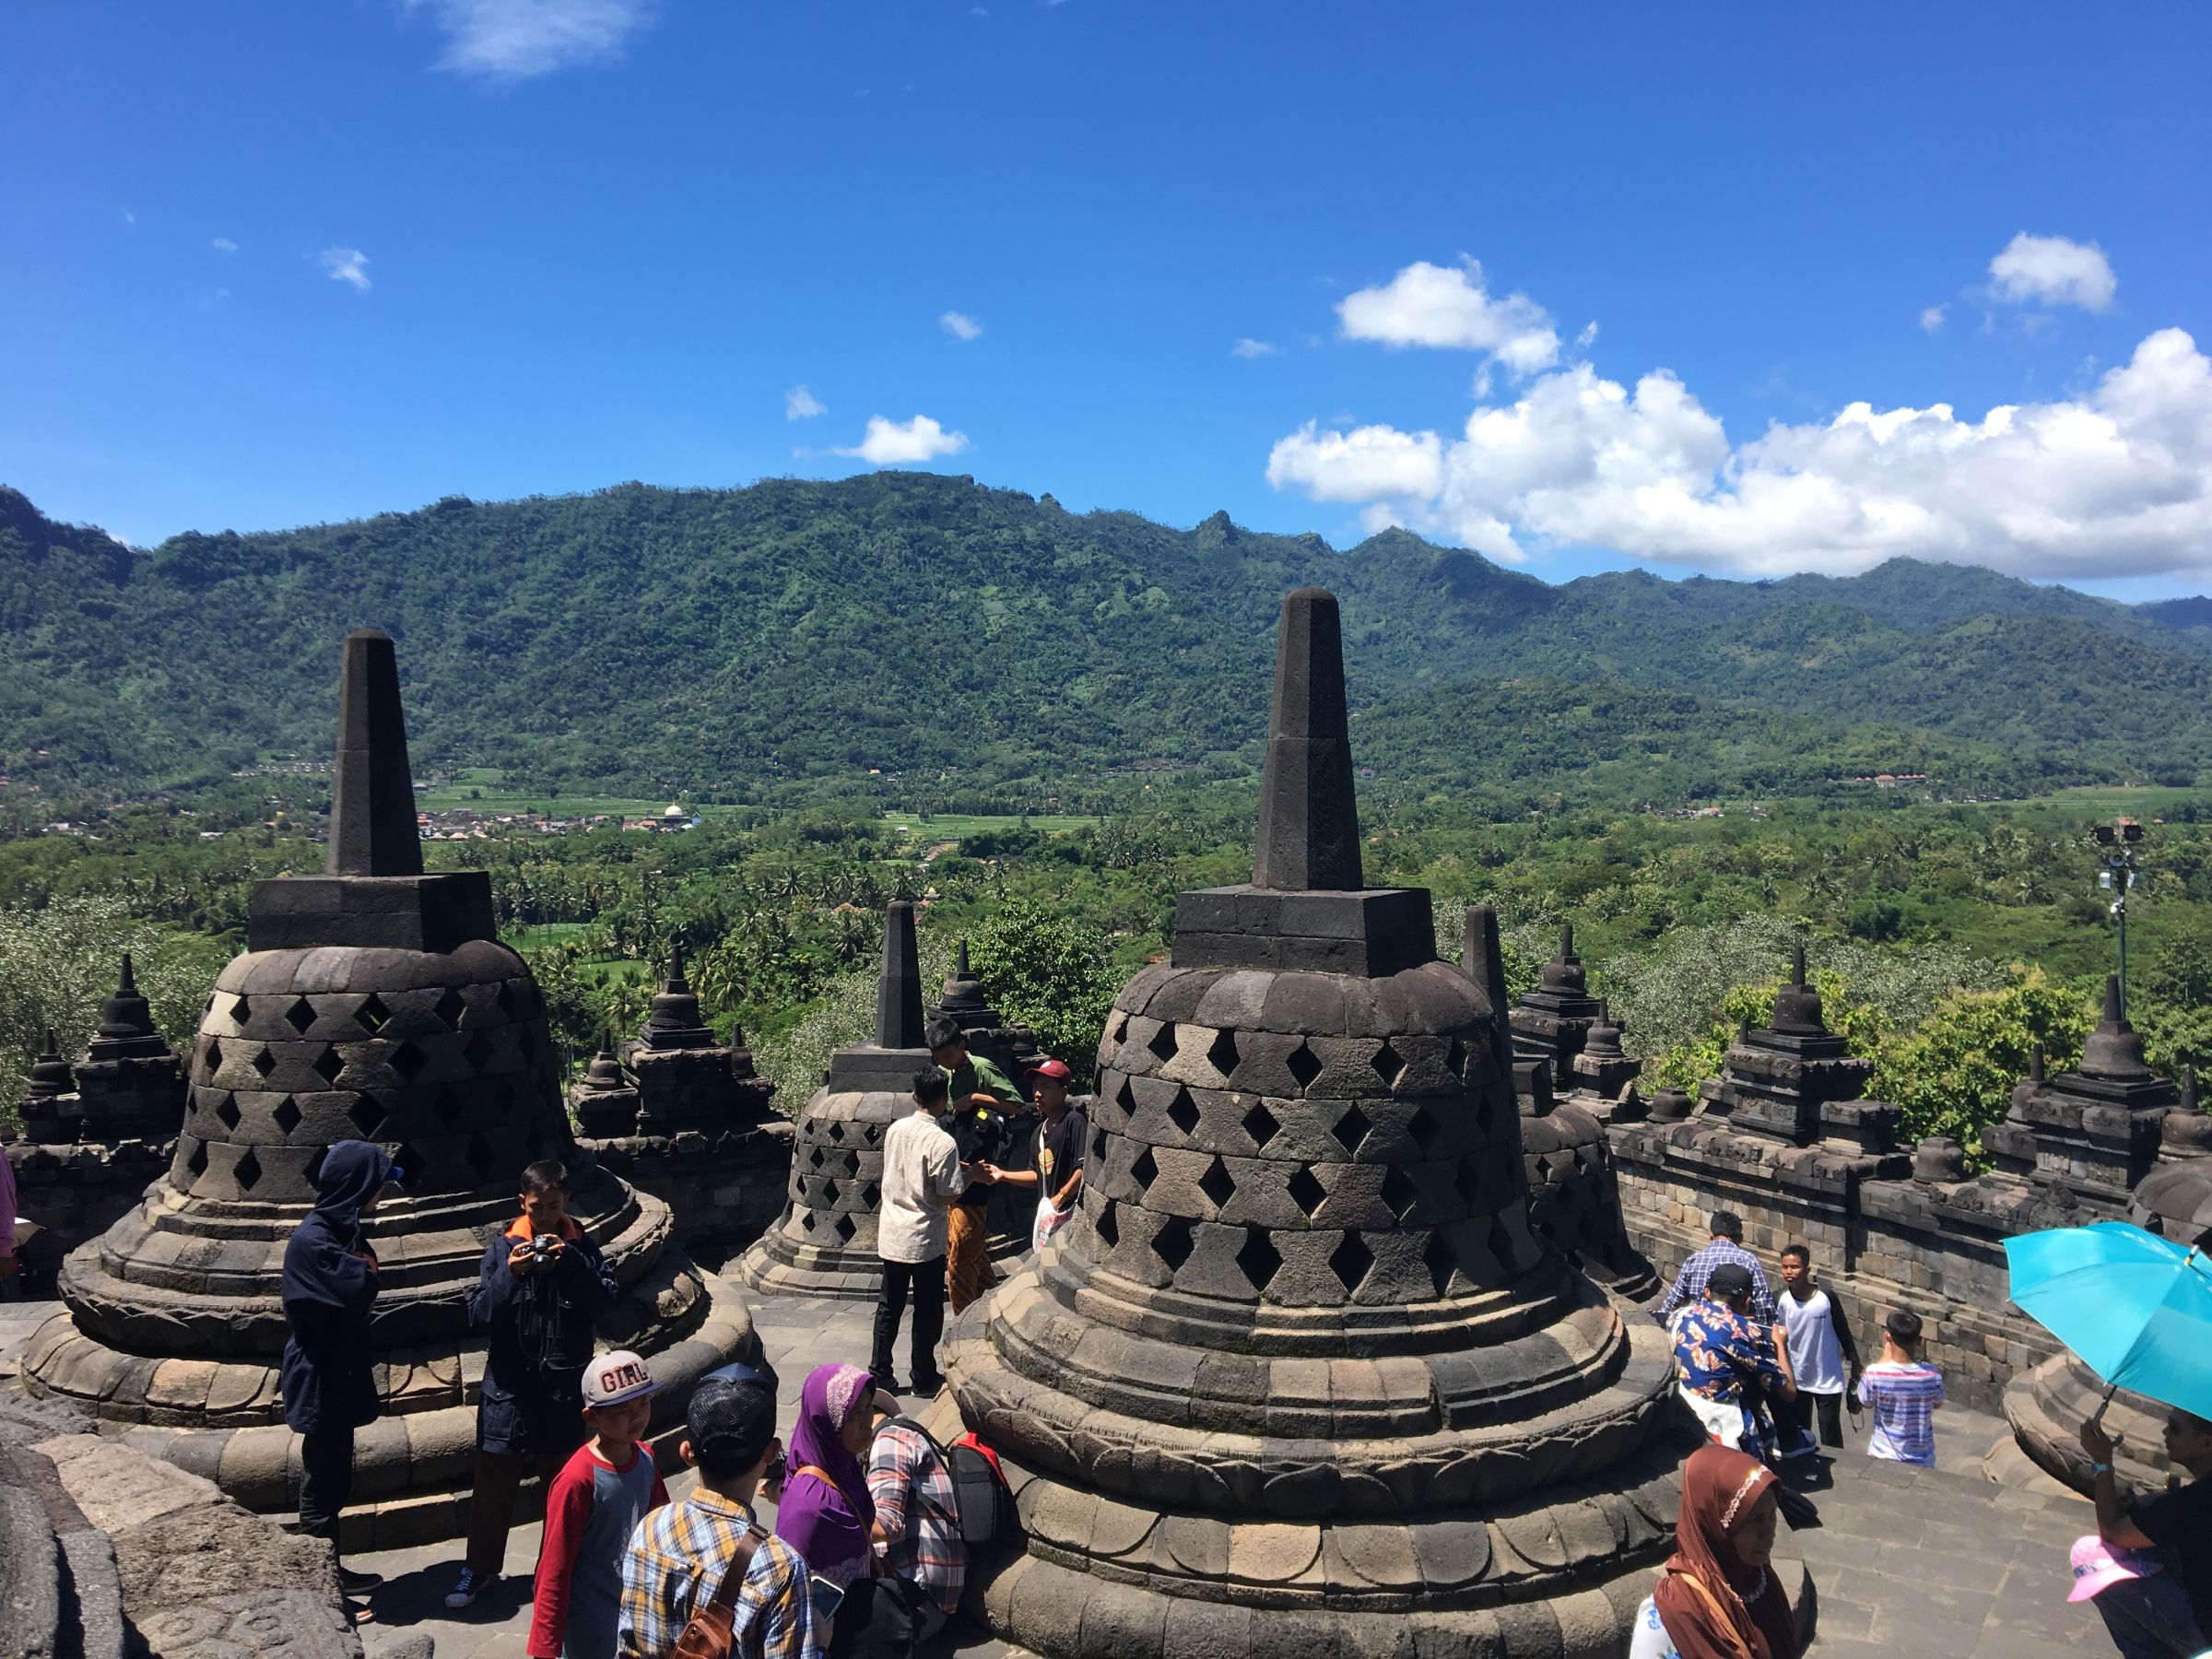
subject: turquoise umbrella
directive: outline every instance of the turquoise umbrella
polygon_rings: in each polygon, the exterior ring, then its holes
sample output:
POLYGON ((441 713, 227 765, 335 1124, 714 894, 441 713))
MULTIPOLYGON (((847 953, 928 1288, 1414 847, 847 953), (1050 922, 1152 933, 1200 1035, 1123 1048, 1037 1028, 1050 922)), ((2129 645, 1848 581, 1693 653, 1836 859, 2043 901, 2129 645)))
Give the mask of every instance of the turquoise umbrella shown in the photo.
POLYGON ((2011 1300, 2078 1355, 2112 1389, 2124 1387, 2212 1418, 2212 1264, 2202 1250, 2178 1244, 2127 1223, 2108 1220, 2086 1227, 2050 1230, 2006 1240, 2011 1300))

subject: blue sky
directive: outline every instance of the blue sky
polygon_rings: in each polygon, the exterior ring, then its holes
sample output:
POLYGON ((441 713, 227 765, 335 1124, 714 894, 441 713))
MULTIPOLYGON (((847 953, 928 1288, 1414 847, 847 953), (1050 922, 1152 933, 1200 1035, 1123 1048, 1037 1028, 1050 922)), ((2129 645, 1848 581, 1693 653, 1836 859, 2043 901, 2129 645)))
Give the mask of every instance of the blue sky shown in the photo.
POLYGON ((1969 560, 2136 598, 2212 585, 2212 13, 2200 6, 1528 6, 1051 2, 746 5, 691 0, 324 0, 182 6, 71 0, 0 21, 12 93, 0 106, 0 475, 47 510, 148 544, 181 529, 271 528, 471 497, 844 474, 889 457, 1186 525, 1209 513, 1347 544, 1390 522, 1556 578, 1625 563, 1735 575, 1864 569, 1896 552, 1969 560))

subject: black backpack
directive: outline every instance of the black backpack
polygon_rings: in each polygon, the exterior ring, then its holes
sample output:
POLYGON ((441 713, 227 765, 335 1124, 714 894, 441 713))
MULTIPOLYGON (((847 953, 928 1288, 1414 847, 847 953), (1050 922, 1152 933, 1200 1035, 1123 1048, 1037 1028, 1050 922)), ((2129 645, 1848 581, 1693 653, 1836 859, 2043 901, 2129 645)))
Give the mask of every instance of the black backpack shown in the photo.
POLYGON ((940 1447, 929 1432, 910 1417, 899 1416, 886 1419, 885 1427, 895 1425, 912 1430, 928 1445, 948 1472, 954 1491, 956 1512, 950 1517, 971 1553, 1012 1534, 1016 1525, 1013 1496, 993 1458, 972 1433, 965 1434, 948 1448, 940 1447))

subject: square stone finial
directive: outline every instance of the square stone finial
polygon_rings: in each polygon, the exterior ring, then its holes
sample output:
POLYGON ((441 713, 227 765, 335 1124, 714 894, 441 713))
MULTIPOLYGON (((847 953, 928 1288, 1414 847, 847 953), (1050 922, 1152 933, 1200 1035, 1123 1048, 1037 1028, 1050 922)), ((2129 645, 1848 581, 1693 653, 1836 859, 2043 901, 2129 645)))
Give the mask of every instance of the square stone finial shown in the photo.
POLYGON ((893 900, 887 908, 877 999, 875 1043, 881 1049, 914 1050, 923 1047, 923 993, 919 971, 913 905, 908 900, 893 900))
POLYGON ((407 877, 422 875, 423 867, 394 641, 382 630, 361 629, 347 635, 343 645, 336 759, 326 873, 332 876, 407 877))
POLYGON ((1347 712, 1339 609, 1335 596, 1323 588, 1301 588, 1283 600, 1265 759, 1253 887, 1276 891, 1357 891, 1364 887, 1347 712))

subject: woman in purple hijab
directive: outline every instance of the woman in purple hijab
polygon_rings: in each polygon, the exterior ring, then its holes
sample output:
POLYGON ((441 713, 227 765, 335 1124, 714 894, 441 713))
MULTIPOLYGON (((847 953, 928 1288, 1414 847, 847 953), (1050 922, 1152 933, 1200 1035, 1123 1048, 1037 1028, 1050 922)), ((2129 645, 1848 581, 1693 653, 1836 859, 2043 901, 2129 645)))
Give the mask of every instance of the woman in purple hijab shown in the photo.
POLYGON ((861 1459, 872 1438, 876 1395, 870 1372, 865 1367, 825 1363, 807 1375, 787 1456, 788 1474, 778 1506, 775 1531, 801 1555, 814 1573, 843 1588, 870 1571, 870 1530, 875 1512, 861 1459))

